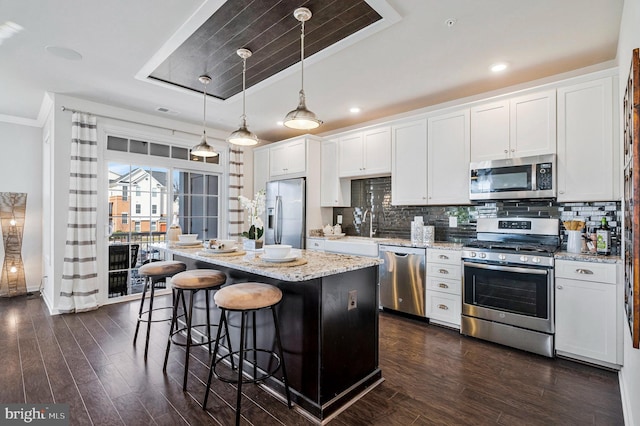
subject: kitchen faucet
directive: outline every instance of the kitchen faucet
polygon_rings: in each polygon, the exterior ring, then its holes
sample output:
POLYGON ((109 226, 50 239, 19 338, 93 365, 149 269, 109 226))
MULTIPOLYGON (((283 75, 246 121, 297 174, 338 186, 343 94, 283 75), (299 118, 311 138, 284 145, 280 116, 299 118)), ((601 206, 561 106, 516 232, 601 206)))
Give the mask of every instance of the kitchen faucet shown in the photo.
POLYGON ((369 213, 369 238, 373 238, 373 226, 372 211, 371 211, 368 209, 366 209, 363 215, 362 220, 364 222, 365 222, 367 213, 369 213))

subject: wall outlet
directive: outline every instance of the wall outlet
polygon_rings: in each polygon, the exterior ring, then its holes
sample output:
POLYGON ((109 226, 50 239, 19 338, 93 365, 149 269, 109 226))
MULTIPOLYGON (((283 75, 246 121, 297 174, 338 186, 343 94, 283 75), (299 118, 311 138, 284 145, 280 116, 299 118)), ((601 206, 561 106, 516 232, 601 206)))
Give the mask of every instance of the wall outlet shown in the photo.
POLYGON ((457 227, 458 223, 457 218, 456 216, 450 216, 449 219, 449 227, 457 227))
POLYGON ((337 214, 337 224, 343 225, 342 224, 343 220, 343 216, 339 214, 338 216, 337 214))
POLYGON ((357 290, 350 290, 348 294, 348 310, 356 309, 357 307, 357 290))

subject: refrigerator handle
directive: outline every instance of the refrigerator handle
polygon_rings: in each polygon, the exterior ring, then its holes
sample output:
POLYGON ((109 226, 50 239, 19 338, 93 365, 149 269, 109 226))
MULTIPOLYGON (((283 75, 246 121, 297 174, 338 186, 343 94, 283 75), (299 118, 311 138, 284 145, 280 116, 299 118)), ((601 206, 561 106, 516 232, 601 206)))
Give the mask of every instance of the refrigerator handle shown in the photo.
POLYGON ((275 211, 274 242, 276 244, 281 244, 282 240, 282 198, 278 194, 275 201, 275 211))

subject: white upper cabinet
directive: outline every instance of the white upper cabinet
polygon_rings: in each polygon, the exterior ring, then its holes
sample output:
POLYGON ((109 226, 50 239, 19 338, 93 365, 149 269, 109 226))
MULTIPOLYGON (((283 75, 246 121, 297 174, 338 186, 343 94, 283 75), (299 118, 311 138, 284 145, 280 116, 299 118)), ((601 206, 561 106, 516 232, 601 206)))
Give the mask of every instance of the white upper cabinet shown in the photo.
POLYGON ((619 198, 619 161, 614 141, 613 112, 614 103, 612 78, 608 77, 558 89, 558 174, 557 178, 558 188, 557 200, 561 202, 580 201, 600 201, 615 200, 619 198))
POLYGON ((392 127, 392 197, 391 204, 396 205, 423 205, 427 203, 427 119, 423 118, 418 120, 400 123, 392 127))
POLYGON ((339 139, 339 177, 360 177, 389 174, 391 171, 391 161, 390 157, 391 149, 391 133, 390 128, 386 126, 346 135, 339 139))
POLYGON ((340 179, 338 173, 338 141, 330 140, 322 141, 321 148, 321 207, 346 207, 350 206, 351 181, 347 179, 340 179))
POLYGON ((475 106, 471 108, 471 161, 479 161, 556 153, 556 97, 554 89, 475 106))
POLYGON ((428 121, 427 186, 427 204, 469 204, 470 122, 470 111, 468 107, 458 111, 438 116, 429 117, 428 121))
POLYGON ((471 108, 471 161, 482 161, 496 159, 507 158, 509 153, 509 100, 476 106, 471 108))
POLYGON ((269 149, 270 165, 270 177, 303 174, 306 170, 306 138, 300 138, 279 144, 269 149))

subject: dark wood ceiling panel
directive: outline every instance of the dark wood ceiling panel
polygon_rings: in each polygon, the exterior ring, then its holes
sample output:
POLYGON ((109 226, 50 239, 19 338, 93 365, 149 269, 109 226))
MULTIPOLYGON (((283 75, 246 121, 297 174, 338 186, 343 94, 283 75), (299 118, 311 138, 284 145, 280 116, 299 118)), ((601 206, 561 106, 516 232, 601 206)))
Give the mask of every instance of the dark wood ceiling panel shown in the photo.
POLYGON ((221 99, 227 99, 242 91, 242 61, 235 52, 240 48, 247 48, 254 53, 247 61, 247 88, 252 86, 278 73, 300 61, 300 24, 293 16, 293 10, 303 6, 309 8, 314 15, 305 24, 305 59, 381 19, 380 15, 363 0, 278 0, 228 0, 216 12, 160 65, 148 77, 202 93, 203 88, 197 77, 206 73, 213 79, 207 88, 207 93, 221 99))

